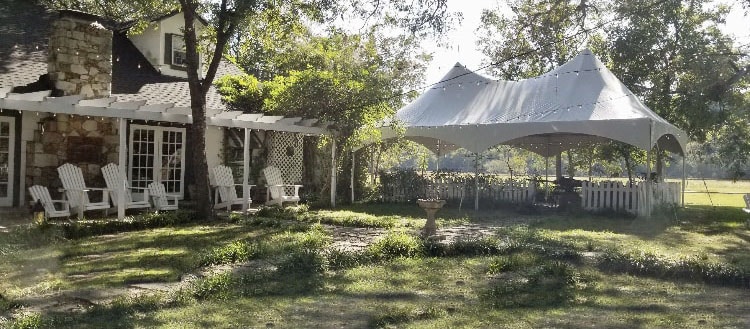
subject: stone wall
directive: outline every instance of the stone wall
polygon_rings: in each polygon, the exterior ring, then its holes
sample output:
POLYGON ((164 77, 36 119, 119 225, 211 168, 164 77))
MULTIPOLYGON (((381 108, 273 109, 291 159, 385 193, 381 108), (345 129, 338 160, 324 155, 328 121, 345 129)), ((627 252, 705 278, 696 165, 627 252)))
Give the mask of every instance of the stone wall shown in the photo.
POLYGON ((116 119, 75 116, 59 114, 40 119, 44 131, 36 130, 34 134, 34 140, 27 143, 26 187, 38 184, 48 187, 51 193, 58 195, 57 190, 62 187, 57 172, 57 167, 67 162, 74 164, 82 169, 87 187, 104 187, 105 185, 100 168, 110 162, 117 163, 119 140, 116 119), (83 155, 84 161, 80 159, 71 159, 70 156, 81 157, 81 154, 71 153, 71 147, 79 147, 87 145, 73 145, 73 141, 80 142, 80 137, 86 137, 88 141, 95 142, 85 151, 93 150, 95 156, 83 155))
POLYGON ((112 32, 89 18, 82 18, 69 13, 63 12, 58 20, 53 22, 49 45, 48 72, 57 89, 63 91, 64 95, 82 95, 85 99, 104 97, 109 97, 111 92, 112 66, 112 32))

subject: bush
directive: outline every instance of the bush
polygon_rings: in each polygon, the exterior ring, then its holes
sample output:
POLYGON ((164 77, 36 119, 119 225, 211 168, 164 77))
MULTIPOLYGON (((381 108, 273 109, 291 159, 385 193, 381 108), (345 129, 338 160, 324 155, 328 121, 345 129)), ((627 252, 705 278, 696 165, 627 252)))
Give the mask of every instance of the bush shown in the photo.
POLYGON ((403 232, 390 232, 374 243, 367 248, 367 252, 375 259, 384 260, 401 257, 415 257, 423 255, 423 246, 420 238, 403 232))
POLYGON ((624 253, 614 250, 607 250, 597 260, 598 267, 604 271, 624 273, 653 277, 663 279, 682 279, 729 286, 750 287, 750 274, 732 265, 712 262, 701 256, 672 259, 651 253, 624 253))
POLYGON ((534 266, 539 265, 542 260, 536 253, 530 252, 521 252, 512 254, 496 257, 491 260, 487 271, 491 274, 496 274, 504 272, 515 271, 534 266))
POLYGON ((199 266, 205 266, 227 264, 247 261, 258 257, 264 253, 264 248, 262 244, 243 240, 238 240, 224 246, 216 248, 202 256, 199 266))
POLYGON ((64 237, 70 239, 79 239, 92 236, 147 229, 166 227, 182 225, 198 221, 199 220, 194 212, 185 210, 180 210, 172 212, 158 212, 148 213, 133 217, 128 217, 122 220, 107 219, 103 220, 88 220, 72 222, 67 222, 59 224, 63 232, 64 237))
POLYGON ((526 273, 522 273, 522 278, 515 280, 498 280, 485 296, 492 306, 500 308, 507 307, 544 307, 560 305, 573 300, 575 296, 577 281, 577 275, 570 265, 555 261, 534 267, 526 273))
POLYGON ((285 219, 292 220, 305 213, 309 210, 308 206, 303 204, 299 204, 301 205, 282 207, 262 207, 256 215, 260 217, 267 217, 285 219))
POLYGON ((227 300, 231 295, 231 289, 233 285, 233 279, 230 273, 226 273, 224 274, 215 275, 200 279, 192 282, 189 291, 193 297, 199 300, 213 299, 218 300, 227 300))

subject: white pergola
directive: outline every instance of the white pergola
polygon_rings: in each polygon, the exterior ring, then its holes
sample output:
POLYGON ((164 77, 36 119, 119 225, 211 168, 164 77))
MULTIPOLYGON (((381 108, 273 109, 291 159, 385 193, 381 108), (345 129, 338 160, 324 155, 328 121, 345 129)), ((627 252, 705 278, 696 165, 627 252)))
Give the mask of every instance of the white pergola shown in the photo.
MULTIPOLYGON (((118 101, 116 96, 93 99, 84 99, 79 95, 56 97, 50 97, 51 90, 26 93, 12 93, 10 88, 0 88, 0 109, 46 113, 115 118, 119 120, 119 156, 118 163, 121 172, 126 172, 127 154, 126 120, 138 120, 189 124, 193 123, 191 108, 175 106, 171 103, 147 104, 146 100, 136 101, 118 101)), ((223 111, 216 109, 207 109, 206 125, 211 126, 245 129, 243 160, 244 164, 243 185, 244 192, 249 189, 248 179, 250 154, 249 150, 250 138, 252 129, 297 133, 312 135, 333 135, 328 128, 330 122, 320 122, 316 119, 305 119, 297 117, 270 116, 262 114, 248 114, 238 111, 223 111)), ((336 181, 335 150, 335 139, 332 146, 333 160, 331 183, 331 205, 335 206, 336 181)), ((125 215, 124 198, 125 193, 119 193, 118 218, 122 219, 125 215)), ((243 212, 248 210, 249 204, 245 201, 243 212)), ((82 216, 81 209, 78 216, 82 216)))

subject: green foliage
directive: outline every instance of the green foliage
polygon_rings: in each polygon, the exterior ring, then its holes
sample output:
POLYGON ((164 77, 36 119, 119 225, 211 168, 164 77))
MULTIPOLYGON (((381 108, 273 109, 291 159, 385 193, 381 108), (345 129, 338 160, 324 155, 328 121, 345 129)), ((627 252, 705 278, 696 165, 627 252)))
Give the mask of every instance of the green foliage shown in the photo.
POLYGON ((21 315, 10 323, 7 328, 10 329, 31 329, 52 328, 52 324, 50 320, 38 313, 27 313, 21 315))
POLYGON ((417 257, 423 254, 422 242, 420 238, 403 232, 389 232, 367 248, 367 252, 375 259, 384 260, 401 257, 417 257))
POLYGON ((260 81, 251 75, 232 76, 228 75, 217 79, 215 83, 219 92, 222 96, 223 101, 229 105, 235 110, 253 113, 262 113, 265 96, 260 81))
POLYGON ((185 210, 180 210, 172 212, 152 212, 132 217, 127 217, 122 220, 109 219, 69 222, 59 224, 65 238, 72 239, 78 239, 98 235, 147 229, 182 225, 195 222, 199 220, 194 212, 185 210))
POLYGON ((309 207, 306 205, 295 205, 297 206, 277 207, 262 207, 256 214, 256 216, 261 217, 267 217, 283 219, 289 220, 293 220, 301 216, 309 211, 309 207))
POLYGON ((565 263, 552 261, 521 272, 521 278, 508 280, 498 279, 484 296, 492 306, 497 308, 518 307, 544 307, 557 306, 573 300, 576 294, 577 279, 578 275, 571 266, 565 263))
POLYGON ((199 266, 207 266, 242 262, 250 260, 264 254, 265 250, 264 245, 259 243, 245 240, 240 240, 229 243, 230 244, 216 248, 203 255, 199 264, 199 266))
POLYGON ((198 300, 210 299, 219 300, 228 300, 232 293, 231 289, 234 285, 235 281, 231 273, 226 273, 222 274, 214 275, 201 279, 197 280, 191 283, 189 290, 191 295, 198 300))
POLYGON ((386 306, 383 310, 379 310, 377 315, 372 318, 369 322, 369 326, 375 328, 390 328, 397 325, 407 323, 414 321, 423 320, 435 319, 443 317, 447 315, 447 311, 443 309, 434 307, 418 308, 399 306, 392 307, 386 306))
POLYGON ((402 191, 407 202, 413 202, 417 199, 425 196, 429 181, 412 168, 408 169, 396 169, 391 171, 379 173, 380 180, 382 188, 391 188, 398 191, 402 191))
POLYGON ((698 256, 673 259, 648 252, 630 253, 614 250, 608 250, 597 259, 598 268, 607 271, 640 275, 664 279, 677 279, 703 282, 729 286, 750 287, 750 275, 746 271, 731 265, 713 262, 703 257, 698 256))
POLYGON ((533 252, 517 252, 509 255, 505 255, 493 258, 488 265, 488 274, 497 274, 505 272, 511 272, 538 265, 541 263, 542 259, 539 255, 533 252))
POLYGON ((297 217, 297 220, 323 224, 328 224, 349 227, 387 228, 394 228, 402 221, 402 217, 398 216, 378 216, 359 212, 347 211, 329 211, 322 210, 311 213, 306 213, 297 217))

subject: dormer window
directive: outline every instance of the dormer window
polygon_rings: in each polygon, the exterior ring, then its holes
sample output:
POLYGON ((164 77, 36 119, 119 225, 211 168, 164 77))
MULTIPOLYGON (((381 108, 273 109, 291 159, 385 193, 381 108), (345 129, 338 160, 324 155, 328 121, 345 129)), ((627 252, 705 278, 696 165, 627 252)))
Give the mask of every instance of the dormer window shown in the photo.
POLYGON ((164 63, 170 65, 171 69, 180 70, 186 70, 187 61, 186 58, 185 42, 182 35, 167 33, 165 36, 165 42, 164 63))
POLYGON ((186 66, 186 55, 184 38, 179 35, 172 34, 172 64, 179 66, 186 66))

